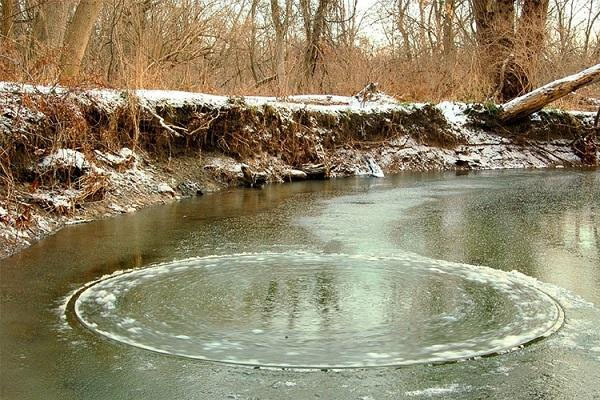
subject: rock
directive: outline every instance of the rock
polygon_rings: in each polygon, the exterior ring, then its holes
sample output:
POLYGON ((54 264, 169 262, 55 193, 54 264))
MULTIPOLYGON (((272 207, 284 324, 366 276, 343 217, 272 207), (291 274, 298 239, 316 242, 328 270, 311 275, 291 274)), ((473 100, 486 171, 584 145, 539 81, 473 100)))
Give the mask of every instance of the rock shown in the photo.
POLYGON ((328 174, 328 170, 324 164, 304 164, 300 169, 306 174, 308 178, 313 179, 325 179, 328 174))
POLYGON ((58 149, 53 153, 45 157, 38 163, 38 167, 41 169, 42 173, 53 172, 60 180, 67 180, 81 176, 90 168, 90 164, 86 159, 84 154, 78 151, 71 149, 58 149))
POLYGON ((122 207, 116 204, 112 204, 108 206, 110 207, 109 208, 114 211, 120 213, 126 213, 126 210, 122 207))
POLYGON ((68 190, 61 193, 52 191, 46 192, 36 192, 32 194, 30 200, 35 203, 39 204, 43 207, 59 214, 68 214, 74 207, 76 195, 73 191, 68 190))
POLYGON ((285 180, 290 181, 298 181, 305 180, 309 177, 308 176, 305 172, 297 169, 288 169, 283 171, 283 175, 285 180))
POLYGON ((215 172, 220 172, 225 176, 229 177, 230 180, 236 178, 243 178, 242 166, 247 164, 239 163, 232 159, 226 158, 221 158, 215 157, 206 165, 202 168, 215 172))
POLYGON ((94 151, 96 158, 114 168, 119 169, 130 168, 133 164, 135 160, 135 153, 130 149, 125 147, 120 150, 118 154, 113 154, 101 152, 99 149, 94 151))
POLYGON ((164 182, 157 185, 157 192, 160 193, 167 193, 173 196, 175 195, 175 191, 171 186, 164 182))
POLYGON ((379 178, 383 178, 384 174, 381 168, 380 167, 372 157, 367 157, 366 159, 368 167, 369 167, 370 173, 371 176, 379 178))
POLYGON ((256 185, 260 185, 261 186, 267 183, 268 177, 269 176, 267 172, 261 171, 262 172, 258 172, 254 173, 254 180, 256 185))
POLYGON ((201 196, 205 193, 204 192, 203 188, 201 187, 199 183, 189 180, 185 180, 177 185, 177 189, 185 196, 201 196))
POLYGON ((462 168, 470 169, 480 167, 481 163, 481 159, 477 156, 473 155, 474 156, 466 155, 458 155, 456 159, 455 164, 457 167, 462 168))
POLYGON ((244 184, 248 187, 255 188, 261 188, 267 181, 269 175, 265 172, 256 172, 251 169, 248 165, 242 163, 241 169, 243 176, 243 180, 244 184))
POLYGON ((71 149, 59 149, 52 154, 43 158, 41 162, 37 165, 40 167, 46 169, 51 168, 64 167, 73 168, 81 170, 89 166, 88 162, 86 161, 85 156, 81 152, 71 149))

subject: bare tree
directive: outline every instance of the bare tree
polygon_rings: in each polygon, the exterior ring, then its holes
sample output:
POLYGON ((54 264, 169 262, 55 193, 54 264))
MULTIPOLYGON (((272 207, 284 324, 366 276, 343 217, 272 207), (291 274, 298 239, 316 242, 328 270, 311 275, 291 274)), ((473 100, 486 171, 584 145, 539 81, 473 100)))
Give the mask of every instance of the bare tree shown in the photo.
POLYGON ((2 36, 6 39, 10 39, 12 35, 13 19, 13 14, 15 7, 14 0, 3 0, 2 9, 2 28, 1 32, 2 36))
POLYGON ((102 0, 81 0, 69 25, 66 33, 63 52, 61 58, 61 67, 62 65, 61 79, 70 79, 79 75, 82 62, 94 24, 102 6, 102 0))
POLYGON ((445 9, 443 23, 443 44, 444 52, 447 56, 453 53, 455 48, 454 45, 454 30, 453 26, 455 10, 455 0, 445 0, 445 9))
POLYGON ((301 7, 304 24, 306 39, 306 49, 304 62, 305 74, 307 81, 312 79, 316 72, 320 57, 322 56, 322 42, 326 25, 326 17, 333 0, 318 0, 316 11, 313 13, 311 9, 309 0, 300 0, 301 7))
POLYGON ((75 2, 72 0, 45 0, 36 9, 36 13, 33 24, 33 30, 32 34, 34 47, 38 47, 54 49, 60 48, 63 44, 64 37, 67 25, 69 14, 75 2))
POLYGON ((598 5, 598 1, 590 0, 587 4, 587 12, 586 23, 584 31, 584 43, 583 50, 584 56, 588 56, 590 46, 590 42, 592 35, 593 30, 597 23, 600 17, 600 5, 594 11, 594 4, 598 5))
POLYGON ((473 11, 477 28, 477 39, 480 47, 481 63, 488 72, 495 87, 495 97, 502 101, 506 101, 523 94, 531 89, 531 78, 536 68, 536 64, 544 45, 545 25, 548 12, 548 0, 524 0, 518 26, 515 27, 516 14, 514 0, 473 0, 473 11))
POLYGON ((409 27, 407 26, 407 22, 408 8, 410 4, 410 0, 398 0, 396 9, 397 9, 396 19, 395 17, 396 26, 402 37, 403 48, 404 50, 404 55, 410 60, 412 57, 411 42, 409 32, 409 27))
POLYGON ((275 33, 274 55, 275 73, 279 88, 280 93, 285 92, 287 83, 285 59, 286 55, 286 39, 292 14, 292 0, 285 0, 283 11, 280 6, 278 0, 271 0, 271 17, 275 33))
MULTIPOLYGON (((596 0, 380 0, 366 11, 359 0, 6 0, 0 0, 0 34, 11 38, 0 42, 5 56, 0 60, 0 79, 54 83, 63 69, 62 79, 71 80, 81 68, 94 72, 94 80, 104 79, 108 85, 127 87, 163 87, 237 94, 284 94, 317 90, 353 94, 368 81, 377 80, 383 89, 409 100, 484 99, 493 96, 498 100, 506 100, 539 85, 570 73, 600 59, 600 2, 596 0), (86 8, 99 16, 83 13, 86 8)), ((596 86, 585 88, 585 96, 595 97, 596 86)))

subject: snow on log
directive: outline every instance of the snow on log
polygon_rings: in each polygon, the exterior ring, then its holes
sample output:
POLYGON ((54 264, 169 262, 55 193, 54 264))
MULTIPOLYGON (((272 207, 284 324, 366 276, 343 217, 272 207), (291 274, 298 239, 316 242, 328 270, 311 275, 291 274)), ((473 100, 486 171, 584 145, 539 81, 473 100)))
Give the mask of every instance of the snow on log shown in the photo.
POLYGON ((516 98, 502 105, 502 111, 499 118, 504 122, 511 122, 527 116, 542 109, 546 105, 584 86, 600 81, 600 63, 580 72, 549 83, 522 96, 516 98))

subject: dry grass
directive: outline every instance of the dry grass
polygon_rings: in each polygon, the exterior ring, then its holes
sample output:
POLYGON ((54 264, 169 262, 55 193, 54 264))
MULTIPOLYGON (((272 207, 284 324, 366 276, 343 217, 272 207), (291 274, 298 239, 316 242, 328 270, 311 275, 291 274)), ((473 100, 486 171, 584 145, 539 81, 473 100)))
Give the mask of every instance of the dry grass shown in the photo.
MULTIPOLYGON (((373 44, 368 38, 368 28, 350 44, 340 44, 333 34, 335 24, 328 28, 333 31, 323 41, 317 70, 310 79, 306 79, 303 63, 306 44, 299 27, 292 27, 286 46, 285 76, 281 81, 273 79, 273 38, 269 26, 260 26, 261 31, 256 38, 255 49, 250 46, 252 31, 250 23, 230 19, 237 15, 226 9, 206 16, 190 2, 188 11, 199 15, 199 21, 177 21, 185 10, 179 10, 168 1, 163 5, 157 5, 157 19, 142 26, 127 8, 118 15, 117 10, 105 9, 97 24, 97 29, 91 39, 80 77, 61 84, 78 88, 105 87, 125 89, 146 88, 182 90, 229 95, 285 95, 302 93, 355 94, 369 82, 379 82, 381 89, 403 101, 434 102, 445 100, 480 102, 488 100, 494 93, 489 77, 490 65, 482 65, 481 49, 476 46, 473 32, 469 31, 469 19, 455 23, 456 39, 454 51, 446 54, 440 46, 440 37, 429 37, 436 26, 428 26, 423 32, 415 26, 410 34, 413 41, 410 54, 406 54, 399 44, 373 44)), ((514 51, 522 68, 530 72, 529 78, 534 86, 539 86, 598 62, 600 51, 600 37, 591 36, 586 49, 582 49, 582 32, 572 31, 566 44, 558 41, 555 34, 557 21, 553 16, 548 25, 547 37, 541 58, 528 61, 528 47, 517 42, 514 51)), ((0 80, 56 85, 58 81, 60 52, 56 48, 31 47, 29 33, 25 30, 11 40, 3 40, 0 44, 0 80)), ((567 98, 557 103, 557 107, 579 108, 587 106, 575 98, 567 98)), ((600 85, 594 85, 582 92, 587 97, 600 98, 600 85)))
MULTIPOLYGON (((291 76, 289 86, 283 93, 274 81, 257 87, 249 75, 223 85, 224 76, 220 76, 216 73, 208 77, 180 79, 179 73, 188 76, 189 71, 180 71, 177 67, 155 72, 161 77, 151 80, 140 77, 125 77, 121 79, 108 81, 100 75, 94 76, 93 71, 86 73, 83 78, 65 84, 81 88, 102 87, 135 88, 148 88, 191 91, 229 95, 287 95, 303 93, 322 93, 346 95, 353 95, 370 82, 378 82, 381 90, 405 102, 436 102, 447 100, 482 102, 490 98, 493 93, 483 66, 479 65, 476 51, 472 49, 461 49, 451 58, 445 58, 440 55, 425 55, 409 60, 394 58, 383 51, 372 53, 359 49, 351 49, 347 53, 335 52, 328 54, 323 72, 310 83, 303 82, 299 77, 291 76)), ((535 87, 577 71, 594 62, 593 60, 571 59, 557 67, 558 56, 543 60, 533 82, 535 87)), ((0 80, 47 84, 54 85, 57 81, 56 74, 46 72, 56 68, 42 68, 42 72, 19 70, 12 62, 4 60, 4 65, 0 65, 0 80)), ((594 108, 586 98, 600 98, 600 85, 596 84, 580 91, 579 96, 569 96, 554 104, 557 108, 588 109, 594 108)), ((135 120, 136 111, 132 108, 131 114, 135 120)), ((54 58, 50 57, 45 61, 54 62, 54 58)))

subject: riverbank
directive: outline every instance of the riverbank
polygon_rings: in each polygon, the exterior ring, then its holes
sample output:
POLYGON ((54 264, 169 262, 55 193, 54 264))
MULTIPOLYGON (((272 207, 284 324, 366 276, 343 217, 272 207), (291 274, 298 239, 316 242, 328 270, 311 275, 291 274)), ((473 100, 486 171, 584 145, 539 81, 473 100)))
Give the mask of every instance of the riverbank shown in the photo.
POLYGON ((596 164, 598 159, 597 132, 592 126, 595 113, 544 111, 514 125, 503 125, 496 118, 496 106, 445 102, 438 104, 404 104, 376 91, 360 97, 323 96, 259 97, 231 97, 163 91, 72 90, 0 83, 0 143, 2 147, 2 187, 0 191, 0 257, 6 257, 68 225, 135 211, 141 208, 236 186, 260 187, 264 184, 306 179, 323 179, 354 175, 378 176, 407 170, 420 171, 434 170, 573 167, 596 164))

